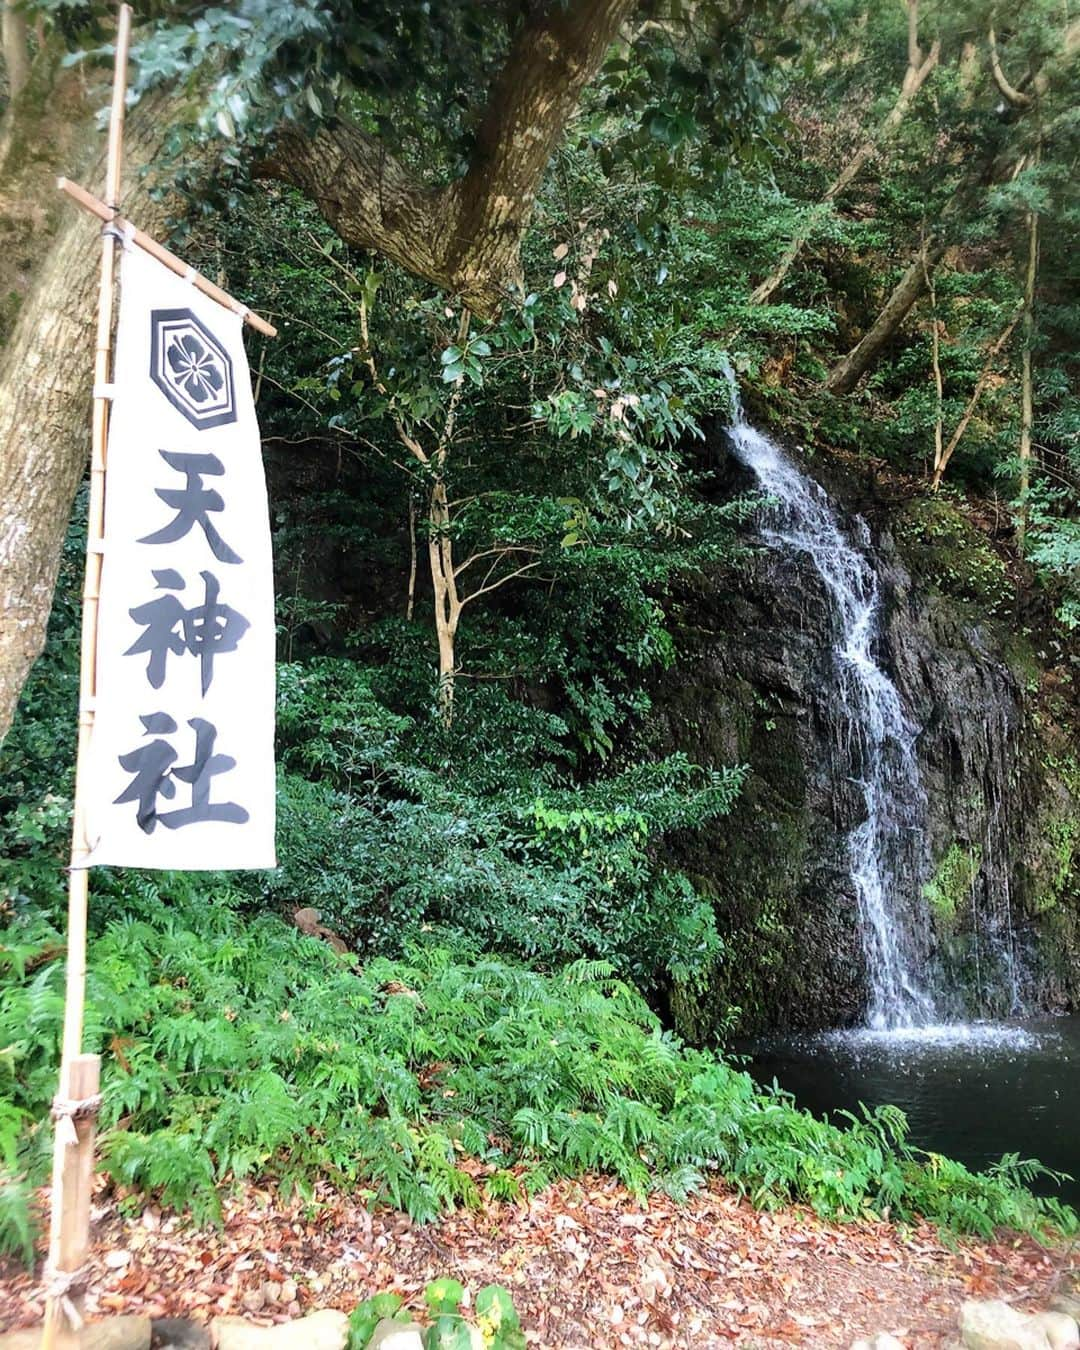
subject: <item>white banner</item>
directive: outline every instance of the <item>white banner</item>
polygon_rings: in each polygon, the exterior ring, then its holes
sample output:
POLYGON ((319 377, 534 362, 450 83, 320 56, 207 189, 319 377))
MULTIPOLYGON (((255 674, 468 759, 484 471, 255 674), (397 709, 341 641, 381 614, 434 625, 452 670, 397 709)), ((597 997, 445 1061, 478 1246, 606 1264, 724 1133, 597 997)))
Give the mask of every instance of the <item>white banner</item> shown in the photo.
POLYGON ((87 786, 89 864, 192 870, 273 867, 275 782, 273 757, 275 640, 271 546, 260 442, 240 319, 134 246, 124 250, 107 468, 103 572, 99 616, 96 702, 87 786))

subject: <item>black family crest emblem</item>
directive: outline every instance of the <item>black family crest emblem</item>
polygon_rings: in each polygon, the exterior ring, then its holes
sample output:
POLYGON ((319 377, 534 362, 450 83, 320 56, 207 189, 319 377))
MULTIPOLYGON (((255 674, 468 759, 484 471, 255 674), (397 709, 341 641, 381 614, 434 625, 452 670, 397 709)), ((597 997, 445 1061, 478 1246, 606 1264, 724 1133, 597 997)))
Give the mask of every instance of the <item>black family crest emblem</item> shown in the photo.
POLYGON ((189 309, 151 310, 151 379, 172 405, 197 429, 207 429, 236 421, 232 359, 215 336, 189 309))

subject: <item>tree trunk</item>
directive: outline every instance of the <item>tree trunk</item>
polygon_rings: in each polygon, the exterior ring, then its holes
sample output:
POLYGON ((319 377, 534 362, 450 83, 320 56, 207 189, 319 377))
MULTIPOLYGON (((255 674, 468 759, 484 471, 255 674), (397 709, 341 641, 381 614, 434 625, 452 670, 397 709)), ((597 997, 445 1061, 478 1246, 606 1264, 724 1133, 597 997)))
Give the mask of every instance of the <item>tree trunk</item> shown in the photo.
POLYGON ((410 484, 408 491, 408 528, 410 548, 410 563, 407 590, 406 621, 412 623, 414 613, 415 595, 418 563, 416 531, 416 498, 410 484))
POLYGON ((595 74, 634 0, 569 0, 539 8, 519 33, 490 92, 471 162, 463 177, 438 190, 429 187, 374 136, 343 118, 321 126, 311 137, 298 130, 283 129, 268 159, 255 172, 289 182, 310 198, 345 243, 375 251, 459 297, 474 312, 490 318, 521 281, 519 249, 542 174, 586 86, 595 74))
MULTIPOLYGON (((8 730, 23 683, 44 643, 62 544, 74 495, 85 469, 88 454, 97 281, 100 256, 99 231, 88 217, 60 198, 54 187, 57 172, 80 173, 95 187, 101 182, 104 160, 93 129, 93 98, 78 100, 83 123, 80 135, 63 140, 60 159, 51 134, 55 109, 76 97, 65 82, 57 99, 46 99, 37 123, 20 125, 10 144, 20 145, 24 169, 39 190, 43 183, 50 200, 35 207, 42 225, 25 239, 25 253, 15 267, 22 302, 0 357, 0 464, 4 492, 0 510, 0 739, 8 730), (97 150, 96 154, 78 154, 80 147, 97 150)), ((141 104, 127 121, 124 210, 148 230, 161 229, 167 208, 150 200, 147 183, 137 173, 159 153, 169 120, 159 99, 141 104)), ((26 201, 5 182, 3 223, 9 236, 25 224, 26 201)), ((10 269, 12 260, 6 253, 0 267, 10 269)))
POLYGON ((11 0, 0 0, 2 4, 2 18, 0 22, 0 40, 7 77, 9 102, 15 103, 27 83, 30 67, 26 13, 11 0))
POLYGON ((456 667, 456 635, 462 607, 458 591, 453 560, 449 504, 444 480, 438 475, 432 484, 429 507, 429 557, 434 593, 435 616, 439 658, 439 681, 438 698, 444 723, 449 726, 453 718, 454 682, 456 667))
POLYGON ((826 384, 829 392, 838 395, 850 393, 890 341, 916 302, 928 289, 930 275, 947 250, 947 245, 939 242, 933 245, 912 262, 896 286, 873 324, 857 345, 837 363, 829 375, 826 384))
POLYGON ((1019 450, 1020 470, 1020 509, 1017 527, 1017 544, 1020 554, 1024 551, 1028 522, 1033 419, 1033 392, 1032 347, 1034 332, 1034 305, 1039 253, 1039 217, 1037 212, 1030 212, 1027 217, 1029 242, 1023 309, 1022 392, 1021 430, 1019 450))
POLYGON ((935 286, 929 268, 926 268, 926 276, 931 308, 932 332, 932 369, 935 391, 934 455, 933 464, 935 472, 941 461, 943 453, 943 380, 940 359, 940 342, 942 327, 938 317, 935 286))

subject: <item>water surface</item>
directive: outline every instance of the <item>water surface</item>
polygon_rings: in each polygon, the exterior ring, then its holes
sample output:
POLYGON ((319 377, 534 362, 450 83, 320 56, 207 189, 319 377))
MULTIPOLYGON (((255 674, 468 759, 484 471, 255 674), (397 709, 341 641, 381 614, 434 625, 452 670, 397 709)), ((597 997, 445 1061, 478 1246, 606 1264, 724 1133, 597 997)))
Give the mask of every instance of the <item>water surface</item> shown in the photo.
MULTIPOLYGON (((1009 1152, 1040 1159, 1047 1166, 1080 1178, 1080 1015, 1065 1018, 909 1028, 889 1031, 859 1030, 830 1032, 817 1036, 765 1039, 750 1047, 748 1068, 760 1082, 773 1082, 793 1093, 799 1104, 819 1114, 866 1105, 896 1104, 907 1114, 913 1144, 954 1158, 982 1170, 1009 1152)), ((1043 1177, 1032 1188, 1080 1207, 1080 1181, 1056 1184, 1043 1177)))

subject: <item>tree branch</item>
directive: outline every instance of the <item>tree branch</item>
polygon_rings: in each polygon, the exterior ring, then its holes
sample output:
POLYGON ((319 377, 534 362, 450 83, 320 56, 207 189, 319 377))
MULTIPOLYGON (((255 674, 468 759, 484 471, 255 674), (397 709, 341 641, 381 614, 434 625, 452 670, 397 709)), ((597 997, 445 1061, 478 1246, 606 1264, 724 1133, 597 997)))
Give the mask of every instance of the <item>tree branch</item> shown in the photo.
POLYGON ((1009 323, 990 348, 973 392, 952 436, 945 448, 935 469, 931 485, 935 492, 939 487, 946 468, 953 454, 969 425, 982 395, 990 380, 994 363, 1019 321, 1024 307, 1021 301, 1009 323))
POLYGON ((1016 107, 1029 107, 1032 102, 1031 96, 1024 93, 1010 83, 1004 73, 1000 60, 997 45, 995 29, 991 26, 988 33, 988 41, 991 69, 996 85, 1008 103, 1016 107))
POLYGON ((462 178, 439 190, 426 187, 374 137, 343 118, 308 135, 297 129, 283 129, 269 158, 256 172, 288 181, 310 197, 331 226, 348 244, 373 250, 455 294, 483 318, 495 314, 510 291, 520 285, 519 245, 545 168, 588 82, 592 79, 634 0, 573 0, 545 5, 520 31, 493 86, 470 165, 462 178))
POLYGON ((482 595, 491 593, 510 581, 530 572, 543 564, 538 560, 522 566, 506 574, 489 584, 486 583, 475 591, 461 598, 460 603, 462 608, 469 603, 482 595))
POLYGON ((480 551, 472 554, 456 567, 454 575, 459 576, 475 562, 487 557, 500 556, 515 552, 537 554, 543 551, 537 547, 525 545, 503 545, 480 551))
POLYGON ((820 203, 807 214, 802 226, 788 245, 774 271, 754 289, 750 298, 751 304, 768 304, 800 256, 816 223, 825 209, 843 193, 857 177, 876 150, 884 146, 902 121, 910 105, 926 80, 937 66, 940 58, 940 42, 935 40, 925 58, 918 42, 918 0, 908 0, 908 63, 900 91, 892 108, 876 131, 866 139, 828 186, 820 203))

